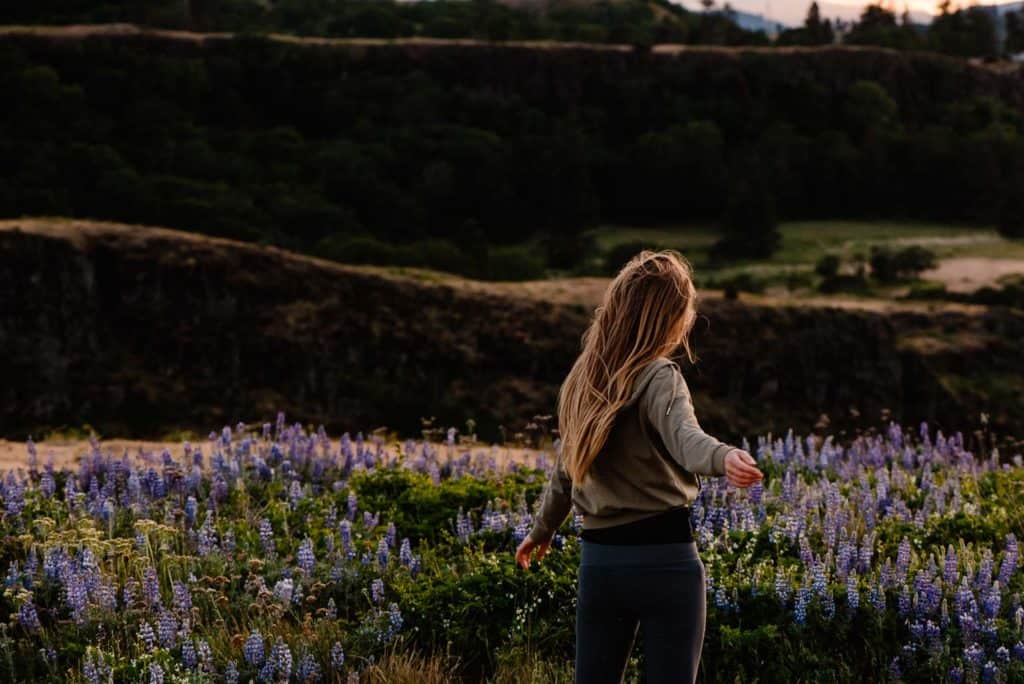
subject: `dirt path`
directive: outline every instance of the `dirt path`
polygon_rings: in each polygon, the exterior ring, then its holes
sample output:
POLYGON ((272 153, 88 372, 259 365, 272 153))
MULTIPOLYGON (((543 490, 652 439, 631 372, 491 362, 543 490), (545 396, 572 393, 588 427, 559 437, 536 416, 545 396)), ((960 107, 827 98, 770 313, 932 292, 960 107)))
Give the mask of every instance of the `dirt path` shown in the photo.
MULTIPOLYGON (((52 455, 55 466, 59 468, 76 468, 81 457, 90 450, 88 440, 54 440, 36 443, 38 464, 40 468, 47 463, 48 457, 52 455)), ((177 461, 183 458, 183 444, 179 442, 110 439, 101 441, 101 449, 105 452, 112 451, 119 456, 126 448, 133 456, 140 448, 159 455, 166 447, 177 461)), ((542 452, 526 448, 479 445, 469 449, 473 455, 493 456, 500 466, 510 462, 533 464, 535 457, 542 452)), ((28 455, 25 443, 0 440, 0 472, 27 467, 28 455)), ((444 444, 436 443, 432 445, 443 454, 448 447, 444 444)), ((389 443, 386 448, 392 454, 397 453, 397 444, 389 443)), ((467 449, 460 447, 453 447, 453 454, 462 455, 467 449)), ((195 444, 202 447, 205 455, 210 451, 205 444, 195 444)), ((333 439, 337 445, 337 437, 333 439)))
POLYGON ((970 293, 986 286, 996 286, 1001 278, 1014 275, 1024 276, 1024 259, 1001 259, 981 257, 958 257, 941 260, 935 269, 924 272, 921 278, 943 282, 950 292, 970 293))

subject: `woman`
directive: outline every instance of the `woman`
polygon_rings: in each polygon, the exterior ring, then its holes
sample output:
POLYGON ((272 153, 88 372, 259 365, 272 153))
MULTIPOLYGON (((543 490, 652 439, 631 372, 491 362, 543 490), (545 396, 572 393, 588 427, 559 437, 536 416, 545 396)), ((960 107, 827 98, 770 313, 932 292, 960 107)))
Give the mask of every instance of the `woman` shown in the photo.
POLYGON ((688 262, 675 250, 643 251, 632 259, 611 283, 583 339, 582 351, 559 391, 558 413, 561 448, 533 527, 516 551, 517 564, 527 569, 534 551, 539 561, 547 552, 552 538, 574 505, 583 515, 576 615, 576 684, 621 683, 638 629, 643 632, 647 684, 695 682, 705 630, 706 606, 705 570, 692 535, 688 509, 701 487, 699 475, 726 476, 730 485, 746 488, 764 477, 751 456, 742 450, 723 443, 703 432, 697 421, 686 382, 671 355, 681 347, 691 362, 694 358, 688 340, 696 315, 696 295, 688 262))

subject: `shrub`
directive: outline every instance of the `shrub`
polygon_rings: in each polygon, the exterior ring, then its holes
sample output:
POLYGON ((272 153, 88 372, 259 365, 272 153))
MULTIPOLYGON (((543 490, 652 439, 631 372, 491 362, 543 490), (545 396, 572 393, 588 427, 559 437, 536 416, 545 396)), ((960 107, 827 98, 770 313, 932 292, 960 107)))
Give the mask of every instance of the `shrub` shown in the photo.
POLYGON ((917 277, 922 272, 935 266, 935 254, 926 248, 916 245, 911 246, 894 253, 889 248, 877 245, 872 247, 869 260, 873 277, 880 282, 887 283, 893 283, 902 280, 917 277))
POLYGON ((1016 191, 1010 191, 1001 203, 998 228, 1001 235, 1010 238, 1024 238, 1024 186, 1016 191))
POLYGON ((630 259, 643 250, 647 249, 660 250, 663 246, 641 241, 630 241, 615 245, 606 252, 604 256, 604 269, 607 274, 614 275, 620 271, 630 259))
POLYGON ((779 246, 781 239, 777 226, 774 197, 760 182, 744 181, 734 191, 729 198, 723 215, 720 222, 723 236, 713 247, 711 254, 713 260, 722 261, 743 258, 762 258, 770 256, 779 246))
POLYGON ((488 252, 484 277, 491 280, 529 280, 542 278, 545 274, 545 264, 543 258, 525 246, 492 247, 488 252))

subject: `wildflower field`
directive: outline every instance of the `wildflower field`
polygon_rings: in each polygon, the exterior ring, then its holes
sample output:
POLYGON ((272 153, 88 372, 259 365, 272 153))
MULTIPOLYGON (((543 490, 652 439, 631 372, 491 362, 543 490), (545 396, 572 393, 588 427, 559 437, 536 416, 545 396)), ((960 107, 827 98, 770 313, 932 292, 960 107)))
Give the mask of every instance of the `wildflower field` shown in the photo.
MULTIPOLYGON (((6 581, 0 605, 0 681, 171 682, 572 681, 578 519, 570 515, 547 557, 526 571, 514 566, 512 551, 528 530, 558 447, 499 462, 488 448, 460 442, 450 430, 447 444, 341 436, 286 423, 283 415, 275 423, 222 429, 202 444, 184 444, 182 461, 167 452, 111 452, 95 441, 77 469, 55 469, 29 441, 24 468, 3 475, 0 566, 6 581)), ((694 526, 708 575, 708 621, 702 671, 704 682, 1024 681, 1024 611, 1018 545, 1024 523, 1022 458, 965 452, 963 437, 890 425, 883 433, 862 435, 845 444, 818 437, 761 438, 747 446, 767 475, 764 483, 740 491, 708 478, 694 507, 694 526)), ((628 670, 630 681, 642 681, 642 652, 637 648, 628 670)))

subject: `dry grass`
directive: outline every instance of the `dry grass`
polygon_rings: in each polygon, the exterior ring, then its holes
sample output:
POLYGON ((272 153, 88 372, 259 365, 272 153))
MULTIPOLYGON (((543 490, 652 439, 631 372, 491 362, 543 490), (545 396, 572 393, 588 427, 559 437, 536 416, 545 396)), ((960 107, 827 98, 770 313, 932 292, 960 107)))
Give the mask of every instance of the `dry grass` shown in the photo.
POLYGON ((389 651, 375 664, 363 670, 359 679, 362 684, 444 684, 460 681, 452 675, 458 670, 458 658, 442 655, 422 656, 413 651, 395 653, 389 651))

